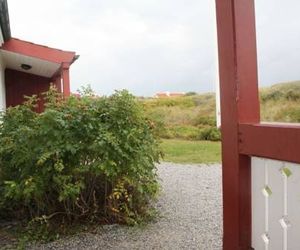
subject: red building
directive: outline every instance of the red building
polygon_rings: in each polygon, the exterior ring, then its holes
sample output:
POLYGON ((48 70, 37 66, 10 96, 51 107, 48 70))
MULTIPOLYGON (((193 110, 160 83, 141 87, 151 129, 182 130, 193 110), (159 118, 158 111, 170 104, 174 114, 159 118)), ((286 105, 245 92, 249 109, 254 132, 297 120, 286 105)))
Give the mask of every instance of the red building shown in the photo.
MULTIPOLYGON (((0 109, 3 110, 10 106, 15 106, 22 103, 24 100, 24 96, 30 96, 35 94, 39 96, 44 92, 48 90, 51 84, 54 84, 61 93, 65 96, 70 96, 70 82, 69 69, 71 65, 78 57, 75 52, 65 51, 48 47, 17 39, 11 37, 7 0, 0 0, 0 46, 0 109)), ((43 107, 42 103, 39 103, 38 111, 42 111, 43 107)))
POLYGON ((176 97, 180 97, 185 95, 185 93, 183 92, 160 92, 155 94, 155 98, 165 98, 176 97))

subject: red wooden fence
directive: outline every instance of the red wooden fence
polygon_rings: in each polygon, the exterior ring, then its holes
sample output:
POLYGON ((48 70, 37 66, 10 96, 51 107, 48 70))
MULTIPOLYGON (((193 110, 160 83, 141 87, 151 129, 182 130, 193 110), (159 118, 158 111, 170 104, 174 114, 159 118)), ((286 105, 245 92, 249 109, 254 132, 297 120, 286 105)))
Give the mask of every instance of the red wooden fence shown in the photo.
POLYGON ((300 163, 300 125, 260 124, 260 114, 258 90, 257 61, 255 18, 254 0, 216 0, 218 35, 219 62, 221 100, 222 126, 222 151, 223 179, 223 202, 224 230, 223 249, 227 250, 246 249, 251 249, 251 156, 256 156, 293 162, 300 163))

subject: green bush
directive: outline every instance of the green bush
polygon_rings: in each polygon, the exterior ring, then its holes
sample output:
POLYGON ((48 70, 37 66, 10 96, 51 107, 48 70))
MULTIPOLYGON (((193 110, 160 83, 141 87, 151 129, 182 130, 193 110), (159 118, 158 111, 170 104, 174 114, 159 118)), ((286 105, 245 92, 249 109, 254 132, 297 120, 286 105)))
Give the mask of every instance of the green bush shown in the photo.
POLYGON ((198 139, 201 140, 218 141, 222 140, 221 139, 221 133, 219 129, 215 127, 208 127, 200 130, 200 133, 198 139))
POLYGON ((300 91, 299 89, 297 90, 288 90, 285 94, 286 99, 292 101, 296 101, 300 100, 300 91))
POLYGON ((205 107, 211 110, 215 109, 215 94, 211 93, 205 93, 207 94, 195 95, 197 96, 192 96, 193 101, 195 106, 201 107, 205 107))
POLYGON ((216 126, 216 118, 211 116, 197 116, 194 121, 193 124, 196 126, 216 126))
POLYGON ((160 137, 166 139, 175 139, 194 140, 201 140, 216 141, 220 141, 221 139, 221 134, 220 130, 215 127, 208 126, 202 127, 198 127, 186 125, 187 126, 173 126, 167 127, 164 129, 164 133, 159 134, 160 137))
POLYGON ((0 218, 17 218, 37 222, 41 221, 63 223, 78 221, 103 221, 123 223, 135 223, 140 219, 147 215, 149 202, 154 198, 158 190, 158 184, 155 164, 159 159, 160 154, 158 142, 153 131, 153 124, 143 114, 142 106, 126 91, 117 92, 109 97, 96 98, 87 94, 79 98, 74 96, 64 100, 52 89, 46 95, 47 102, 45 112, 38 114, 33 111, 37 100, 34 96, 24 104, 7 110, 0 119, 0 218))
MULTIPOLYGON (((199 129, 196 127, 190 126, 186 125, 188 126, 173 126, 168 128, 169 133, 170 137, 168 138, 172 139, 176 138, 190 140, 197 140, 197 138, 199 135, 199 129)), ((165 138, 167 138, 166 136, 165 138)))
POLYGON ((278 90, 272 90, 274 91, 265 92, 261 92, 260 97, 260 98, 262 102, 273 101, 277 101, 284 97, 284 93, 282 91, 278 90))
POLYGON ((300 122, 300 107, 287 107, 289 108, 284 108, 280 110, 276 113, 275 118, 277 120, 279 120, 283 122, 298 123, 300 122))
POLYGON ((300 108, 295 108, 287 112, 287 116, 290 118, 289 121, 289 122, 293 122, 300 123, 300 108))
POLYGON ((165 124, 165 120, 166 112, 163 112, 165 111, 158 108, 159 109, 146 109, 144 106, 144 111, 146 116, 151 120, 150 124, 152 125, 153 131, 156 137, 163 137, 167 132, 165 124))
POLYGON ((193 96, 197 95, 197 93, 193 91, 191 91, 186 93, 185 92, 185 96, 193 96))

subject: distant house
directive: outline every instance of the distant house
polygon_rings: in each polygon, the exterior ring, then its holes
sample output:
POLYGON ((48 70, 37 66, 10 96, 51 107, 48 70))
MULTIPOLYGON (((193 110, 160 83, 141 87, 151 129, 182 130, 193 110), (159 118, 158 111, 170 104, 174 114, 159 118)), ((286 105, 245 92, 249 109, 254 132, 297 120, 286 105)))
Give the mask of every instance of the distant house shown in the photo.
POLYGON ((160 92, 155 94, 155 98, 163 98, 178 97, 183 96, 186 94, 183 92, 160 92))
MULTIPOLYGON (((55 85, 60 92, 65 96, 70 96, 70 82, 69 69, 71 65, 78 57, 75 52, 65 51, 17 39, 11 37, 7 0, 0 0, 0 58, 0 109, 5 111, 6 107, 20 105, 24 100, 24 95, 29 96, 35 94, 41 97, 41 93, 47 91, 49 88, 51 83, 55 85)), ((41 101, 38 106, 38 110, 39 112, 43 110, 43 102, 41 101)))

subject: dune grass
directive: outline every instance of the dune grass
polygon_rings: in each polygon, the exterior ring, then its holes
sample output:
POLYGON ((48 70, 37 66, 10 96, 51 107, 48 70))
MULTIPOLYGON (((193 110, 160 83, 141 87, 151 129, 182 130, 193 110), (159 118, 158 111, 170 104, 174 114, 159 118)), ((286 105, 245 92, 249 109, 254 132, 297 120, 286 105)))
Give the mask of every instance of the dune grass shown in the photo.
POLYGON ((274 122, 287 122, 291 123, 300 122, 300 81, 291 82, 276 84, 270 87, 260 89, 261 105, 261 116, 263 121, 274 122))
POLYGON ((168 140, 163 140, 162 144, 162 148, 165 155, 164 156, 163 161, 178 163, 221 163, 221 142, 201 141, 192 141, 184 140, 170 139, 166 139, 168 140))
MULTIPOLYGON (((151 115, 161 121, 166 127, 166 133, 160 136, 167 139, 163 140, 162 147, 165 154, 164 161, 183 163, 209 163, 221 161, 221 149, 220 142, 200 141, 200 131, 204 126, 213 127, 215 114, 215 96, 211 93, 199 95, 187 96, 178 98, 162 99, 151 99, 144 101, 145 108, 151 115)), ((261 117, 262 121, 273 122, 300 122, 300 81, 276 84, 270 87, 262 88, 260 90, 261 117)))

